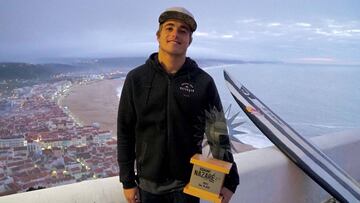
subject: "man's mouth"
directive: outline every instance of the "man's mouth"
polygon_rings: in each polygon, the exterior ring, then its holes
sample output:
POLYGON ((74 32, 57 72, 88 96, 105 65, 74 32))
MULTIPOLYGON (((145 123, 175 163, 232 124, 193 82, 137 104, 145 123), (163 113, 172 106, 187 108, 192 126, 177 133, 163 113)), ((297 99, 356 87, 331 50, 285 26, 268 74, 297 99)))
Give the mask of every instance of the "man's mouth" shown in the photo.
POLYGON ((178 41, 174 40, 169 40, 168 43, 173 43, 181 45, 179 44, 182 44, 178 41))

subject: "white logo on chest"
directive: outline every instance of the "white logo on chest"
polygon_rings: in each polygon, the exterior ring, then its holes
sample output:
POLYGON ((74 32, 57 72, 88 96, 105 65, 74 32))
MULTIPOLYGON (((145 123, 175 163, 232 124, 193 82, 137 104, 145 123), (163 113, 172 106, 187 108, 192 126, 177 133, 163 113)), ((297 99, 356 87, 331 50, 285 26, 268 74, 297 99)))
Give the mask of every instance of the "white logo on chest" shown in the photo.
POLYGON ((194 86, 192 84, 188 83, 182 83, 179 88, 180 90, 183 94, 183 95, 188 97, 191 94, 195 92, 194 86))

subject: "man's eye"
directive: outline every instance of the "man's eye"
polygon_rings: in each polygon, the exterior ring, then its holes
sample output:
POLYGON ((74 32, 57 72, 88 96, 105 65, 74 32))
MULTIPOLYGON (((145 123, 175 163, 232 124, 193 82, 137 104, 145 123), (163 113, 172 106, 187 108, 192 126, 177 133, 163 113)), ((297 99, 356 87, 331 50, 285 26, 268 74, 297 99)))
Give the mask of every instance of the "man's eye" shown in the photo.
POLYGON ((172 27, 168 27, 167 26, 166 31, 172 31, 174 29, 172 27))

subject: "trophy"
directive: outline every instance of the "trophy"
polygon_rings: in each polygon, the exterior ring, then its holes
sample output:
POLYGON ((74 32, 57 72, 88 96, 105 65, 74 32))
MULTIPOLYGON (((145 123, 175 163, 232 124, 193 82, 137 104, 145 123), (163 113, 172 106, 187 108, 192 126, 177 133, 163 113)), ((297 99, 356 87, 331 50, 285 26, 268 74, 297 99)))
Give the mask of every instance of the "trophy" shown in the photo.
POLYGON ((200 154, 196 154, 191 158, 190 163, 194 164, 191 176, 190 181, 184 188, 184 193, 201 198, 202 199, 216 203, 221 203, 222 198, 220 192, 224 182, 225 174, 229 174, 232 164, 231 163, 213 158, 206 157, 200 154))

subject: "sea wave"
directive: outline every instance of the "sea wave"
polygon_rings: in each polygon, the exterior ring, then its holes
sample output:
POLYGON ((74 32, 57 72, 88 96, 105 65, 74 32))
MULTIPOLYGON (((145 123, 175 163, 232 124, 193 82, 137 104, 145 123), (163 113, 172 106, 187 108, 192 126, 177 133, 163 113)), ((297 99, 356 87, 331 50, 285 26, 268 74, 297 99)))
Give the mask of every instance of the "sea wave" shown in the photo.
POLYGON ((236 136, 240 141, 244 143, 252 146, 256 148, 263 148, 271 146, 273 146, 273 144, 266 136, 252 132, 248 129, 243 128, 242 131, 246 131, 249 133, 237 135, 236 136))
POLYGON ((117 86, 116 93, 117 91, 117 96, 120 100, 122 89, 123 89, 123 85, 122 85, 118 87, 117 86))
POLYGON ((231 67, 235 65, 236 64, 224 64, 226 65, 221 65, 211 66, 203 67, 202 69, 206 71, 216 69, 222 69, 227 67, 231 67))
POLYGON ((343 128, 349 129, 358 128, 358 126, 352 126, 341 124, 334 124, 318 123, 313 123, 301 122, 303 123, 296 122, 292 122, 291 125, 304 126, 309 126, 317 128, 335 129, 345 129, 343 128))

